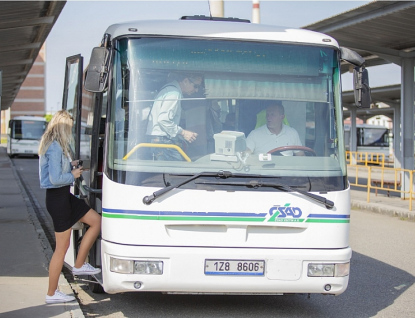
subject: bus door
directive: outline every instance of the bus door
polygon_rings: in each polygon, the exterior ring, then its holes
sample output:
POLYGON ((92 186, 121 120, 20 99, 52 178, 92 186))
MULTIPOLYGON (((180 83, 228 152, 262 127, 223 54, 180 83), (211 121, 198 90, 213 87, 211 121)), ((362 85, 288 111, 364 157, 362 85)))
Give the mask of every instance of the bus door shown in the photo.
MULTIPOLYGON (((62 108, 67 110, 74 117, 74 123, 72 131, 74 142, 73 148, 74 158, 82 160, 82 165, 85 169, 81 178, 77 179, 74 186, 73 193, 83 199, 87 200, 88 205, 99 213, 101 213, 101 180, 102 176, 103 140, 104 133, 102 118, 106 118, 101 113, 102 98, 103 94, 93 94, 83 89, 83 58, 80 54, 66 58, 65 79, 62 108)), ((65 258, 65 263, 73 267, 76 258, 77 250, 83 234, 86 230, 85 225, 75 226, 72 233, 71 245, 65 258)), ((100 245, 98 239, 97 243, 91 248, 88 261, 91 265, 100 267, 101 262, 100 257, 100 245)), ((101 285, 91 282, 90 287, 94 292, 98 292, 102 291, 101 285)))
MULTIPOLYGON (((80 55, 76 55, 67 58, 66 61, 64 85, 63 93, 62 108, 68 111, 72 116, 74 121, 72 131, 72 135, 74 143, 71 146, 73 156, 72 160, 80 159, 80 108, 82 96, 81 84, 82 82, 83 57, 80 55)), ((71 267, 74 266, 77 247, 80 242, 82 235, 82 226, 78 230, 73 231, 69 248, 65 258, 65 263, 71 267)), ((84 195, 79 190, 79 178, 75 183, 72 191, 74 195, 80 196, 84 195)))

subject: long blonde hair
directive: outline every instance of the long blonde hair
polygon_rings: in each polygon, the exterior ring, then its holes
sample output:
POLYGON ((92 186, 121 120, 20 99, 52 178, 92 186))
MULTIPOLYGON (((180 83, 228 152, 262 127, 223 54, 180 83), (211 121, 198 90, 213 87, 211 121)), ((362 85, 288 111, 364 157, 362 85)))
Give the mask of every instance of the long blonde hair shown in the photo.
POLYGON ((64 154, 70 157, 72 153, 70 145, 73 141, 72 133, 73 119, 71 115, 65 110, 60 110, 53 116, 51 120, 48 124, 47 128, 42 137, 40 143, 38 153, 40 155, 44 155, 52 142, 56 140, 59 144, 63 150, 64 154))

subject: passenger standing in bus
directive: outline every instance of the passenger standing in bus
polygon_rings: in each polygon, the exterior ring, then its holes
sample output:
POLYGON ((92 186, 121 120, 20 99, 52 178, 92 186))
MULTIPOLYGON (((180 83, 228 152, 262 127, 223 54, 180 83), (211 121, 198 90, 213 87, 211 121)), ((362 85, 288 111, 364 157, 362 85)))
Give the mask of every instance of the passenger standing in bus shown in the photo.
MULTIPOLYGON (((149 120, 146 133, 150 143, 163 144, 179 144, 181 139, 191 143, 195 141, 198 134, 194 132, 186 130, 179 126, 181 115, 181 100, 183 95, 192 95, 198 92, 202 85, 203 81, 202 76, 195 74, 184 75, 182 74, 177 74, 176 79, 164 86, 158 94, 154 102, 149 116, 149 120)), ((169 148, 152 148, 153 160, 184 160, 177 150, 169 148)))
MULTIPOLYGON (((285 116, 285 111, 281 102, 277 102, 266 108, 266 124, 252 131, 248 136, 246 141, 247 145, 247 152, 257 154, 266 153, 276 148, 286 146, 302 146, 302 144, 297 131, 293 128, 288 126, 283 123, 285 116)), ((304 151, 295 151, 289 150, 281 153, 281 154, 286 156, 299 155, 304 155, 304 151)))
POLYGON ((73 119, 67 111, 61 110, 54 115, 42 137, 39 148, 39 167, 40 187, 46 189, 46 207, 52 218, 55 232, 56 246, 49 265, 49 285, 45 303, 57 303, 73 301, 75 297, 64 294, 57 289, 59 277, 62 270, 65 255, 70 244, 71 228, 76 222, 81 221, 89 226, 82 239, 73 271, 73 275, 91 275, 98 274, 101 270, 96 268, 85 262, 90 249, 99 235, 101 227, 101 216, 87 205, 83 200, 79 199, 70 193, 70 187, 73 182, 82 175, 83 168, 79 164, 79 160, 70 161, 71 151, 70 146, 71 142, 73 119))

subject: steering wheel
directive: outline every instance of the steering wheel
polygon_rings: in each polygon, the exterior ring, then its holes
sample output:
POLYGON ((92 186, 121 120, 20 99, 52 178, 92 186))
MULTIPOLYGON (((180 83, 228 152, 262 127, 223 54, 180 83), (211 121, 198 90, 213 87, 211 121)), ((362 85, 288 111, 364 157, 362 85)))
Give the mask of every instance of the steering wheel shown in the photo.
POLYGON ((268 151, 268 154, 272 154, 274 153, 277 155, 282 155, 281 153, 285 151, 302 151, 309 155, 310 156, 316 156, 316 154, 314 150, 308 147, 302 146, 281 146, 283 147, 278 147, 268 151))

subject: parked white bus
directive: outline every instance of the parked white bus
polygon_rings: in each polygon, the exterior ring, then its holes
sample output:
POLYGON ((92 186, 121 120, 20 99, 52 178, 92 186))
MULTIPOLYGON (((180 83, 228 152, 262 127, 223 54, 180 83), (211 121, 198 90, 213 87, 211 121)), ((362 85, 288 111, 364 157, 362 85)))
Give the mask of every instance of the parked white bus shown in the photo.
MULTIPOLYGON (((381 153, 388 157, 392 152, 390 140, 390 129, 386 127, 380 125, 360 124, 356 124, 356 136, 357 152, 381 153)), ((349 150, 351 149, 351 144, 350 136, 351 130, 350 125, 345 125, 345 135, 346 149, 349 150)))
MULTIPOLYGON (((83 84, 81 55, 67 58, 64 107, 74 115, 78 155, 86 150, 80 150, 80 128, 83 124, 91 138, 90 159, 85 161, 90 173, 76 188, 103 217, 101 238, 90 254, 90 263, 103 269, 95 278, 107 293, 135 292, 254 294, 316 293, 339 295, 347 289, 352 251, 349 245, 350 195, 347 181, 341 98, 340 61, 346 60, 357 65, 356 74, 362 75, 356 81, 358 103, 367 104, 366 72, 362 66, 364 60, 351 50, 339 47, 335 39, 320 33, 254 24, 239 19, 215 19, 199 17, 185 17, 176 21, 140 21, 112 25, 107 29, 100 48, 94 48, 83 84), (149 116, 158 92, 175 78, 190 77, 189 73, 202 75, 203 83, 196 95, 181 98, 181 128, 198 133, 195 142, 160 143, 146 135, 149 116), (297 130, 302 145, 277 148, 271 145, 269 153, 250 154, 246 152, 246 138, 255 127, 267 122, 261 117, 265 108, 278 101, 285 107, 286 123, 297 130), (176 149, 182 161, 157 160, 153 150, 176 149), (304 156, 284 156, 281 151, 302 151, 304 156), (79 91, 83 85, 91 94, 79 91)), ((80 231, 74 231, 73 251, 67 255, 67 264, 72 264, 80 231)), ((100 285, 94 284, 93 291, 100 291, 100 285)), ((188 79, 185 85, 198 85, 188 79)))
POLYGON ((46 128, 47 123, 45 118, 41 117, 33 116, 18 116, 10 120, 9 123, 7 138, 7 154, 11 157, 18 155, 37 155, 38 152, 39 142, 46 128))
MULTIPOLYGON (((380 125, 360 124, 356 124, 356 150, 359 154, 360 160, 367 160, 372 163, 391 162, 393 159, 393 147, 390 136, 390 129, 380 125)), ((350 152, 351 146, 351 129, 350 125, 345 125, 345 140, 346 150, 350 152)))

